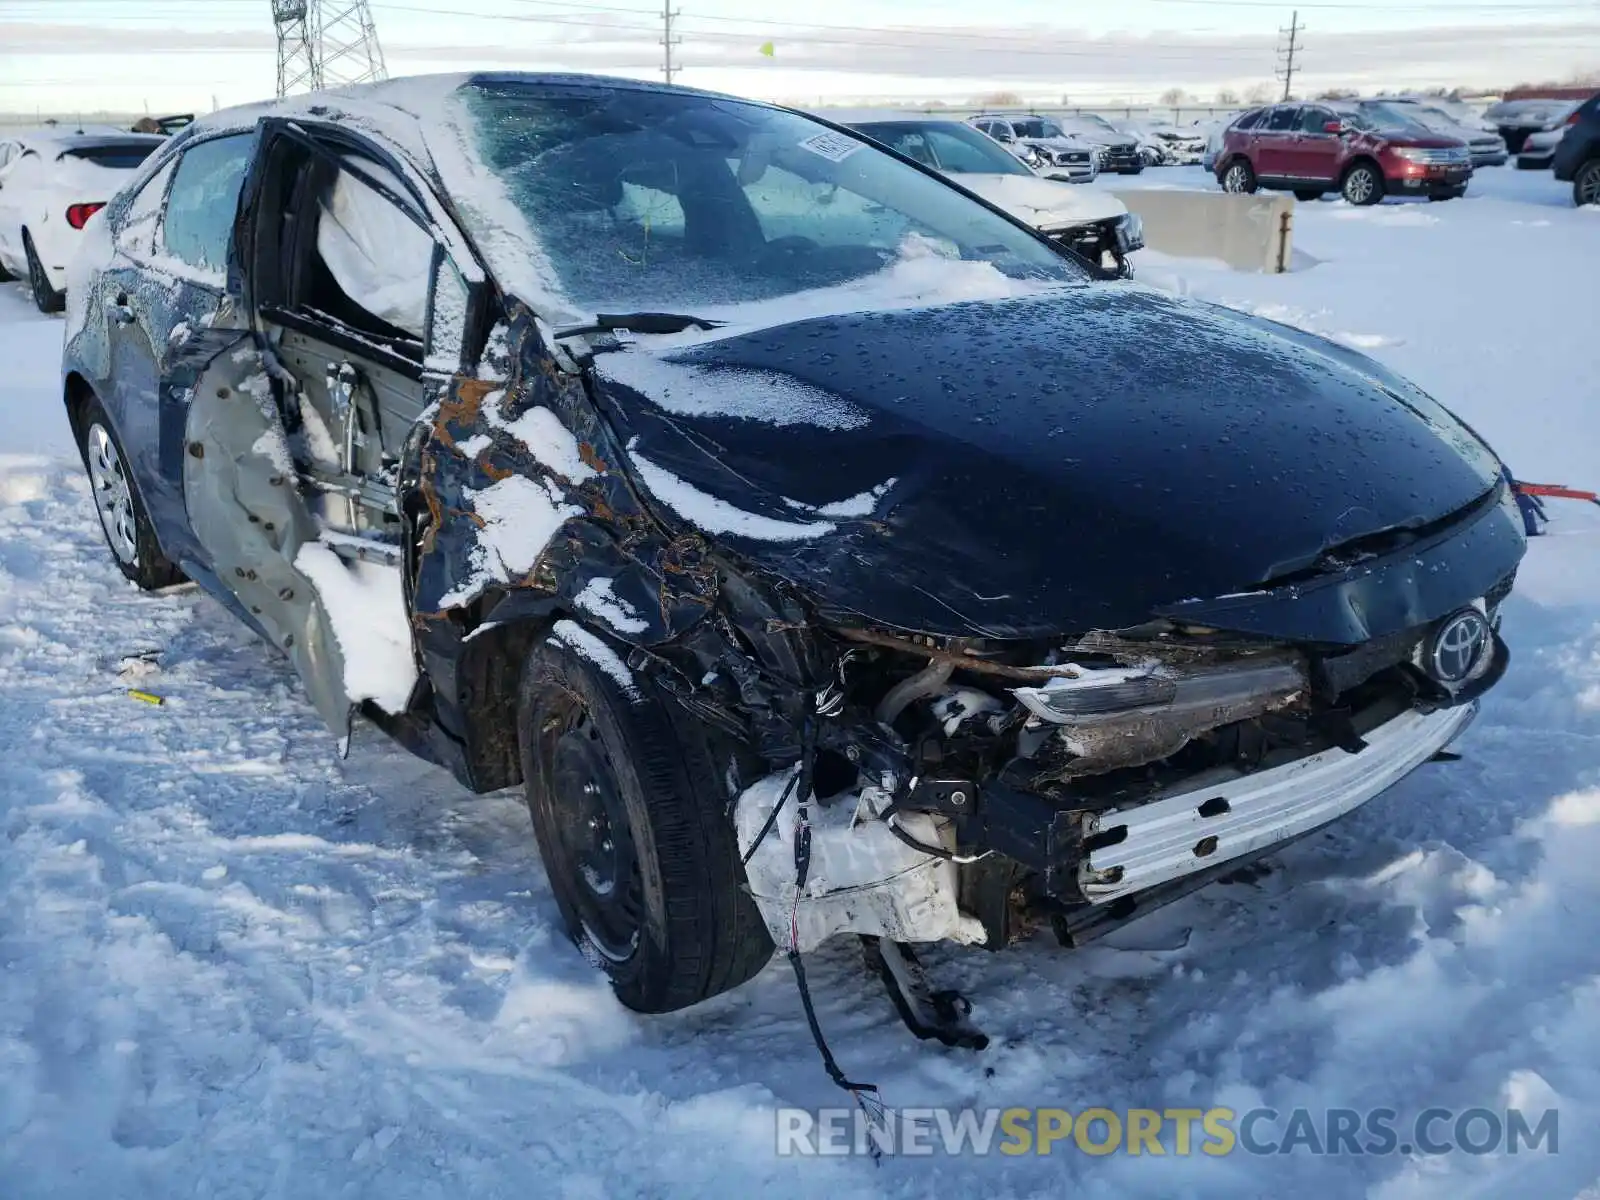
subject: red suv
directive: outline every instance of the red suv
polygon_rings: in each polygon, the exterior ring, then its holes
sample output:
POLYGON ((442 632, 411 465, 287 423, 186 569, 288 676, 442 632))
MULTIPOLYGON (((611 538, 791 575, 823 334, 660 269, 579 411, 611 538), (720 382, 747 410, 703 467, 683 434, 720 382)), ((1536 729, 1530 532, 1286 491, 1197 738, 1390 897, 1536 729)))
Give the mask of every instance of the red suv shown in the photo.
POLYGON ((1262 188, 1290 190, 1301 200, 1313 200, 1335 189, 1354 205, 1377 204, 1386 194, 1427 196, 1434 201, 1463 196, 1472 172, 1469 150, 1465 142, 1433 132, 1380 105, 1367 106, 1284 103, 1246 113, 1227 130, 1214 166, 1217 177, 1226 192, 1247 193, 1262 188))

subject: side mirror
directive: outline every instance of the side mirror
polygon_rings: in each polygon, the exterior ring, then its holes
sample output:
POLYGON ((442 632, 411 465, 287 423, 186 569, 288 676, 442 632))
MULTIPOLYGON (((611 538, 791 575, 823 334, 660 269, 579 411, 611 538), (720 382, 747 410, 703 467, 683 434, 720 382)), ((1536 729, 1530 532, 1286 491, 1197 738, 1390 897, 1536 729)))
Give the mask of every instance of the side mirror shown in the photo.
POLYGON ((1324 124, 1323 131, 1330 134, 1341 134, 1345 132, 1346 128, 1342 122, 1338 121, 1329 121, 1324 124))

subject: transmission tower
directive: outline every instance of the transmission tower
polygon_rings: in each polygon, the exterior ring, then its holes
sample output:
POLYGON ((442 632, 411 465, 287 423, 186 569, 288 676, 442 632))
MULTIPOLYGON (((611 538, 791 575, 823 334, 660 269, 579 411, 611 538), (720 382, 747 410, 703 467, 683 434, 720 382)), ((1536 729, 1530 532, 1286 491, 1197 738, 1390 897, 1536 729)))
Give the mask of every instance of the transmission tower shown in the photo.
POLYGON ((300 91, 312 91, 386 79, 387 72, 368 0, 271 0, 278 45, 277 68, 277 92, 280 97, 300 91))
POLYGON ((1284 81, 1283 101, 1289 100, 1296 66, 1296 54, 1304 48, 1298 41, 1298 34, 1305 31, 1305 27, 1298 24, 1298 14, 1297 9, 1293 14, 1290 28, 1279 30, 1281 37, 1287 37, 1286 45, 1280 44, 1279 53, 1281 64, 1275 74, 1284 81))

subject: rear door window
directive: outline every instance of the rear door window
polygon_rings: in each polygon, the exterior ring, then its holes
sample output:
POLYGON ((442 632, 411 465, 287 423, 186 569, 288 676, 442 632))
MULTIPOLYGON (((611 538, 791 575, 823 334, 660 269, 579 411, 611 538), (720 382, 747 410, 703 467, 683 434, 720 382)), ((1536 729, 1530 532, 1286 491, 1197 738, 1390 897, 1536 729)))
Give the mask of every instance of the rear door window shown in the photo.
POLYGON ((220 278, 226 271, 229 245, 242 183, 253 152, 254 133, 219 137, 190 146, 179 159, 162 223, 162 241, 168 255, 192 267, 220 278))
POLYGON ((1293 130, 1299 110, 1297 106, 1280 106, 1273 109, 1263 128, 1269 132, 1279 132, 1293 130))

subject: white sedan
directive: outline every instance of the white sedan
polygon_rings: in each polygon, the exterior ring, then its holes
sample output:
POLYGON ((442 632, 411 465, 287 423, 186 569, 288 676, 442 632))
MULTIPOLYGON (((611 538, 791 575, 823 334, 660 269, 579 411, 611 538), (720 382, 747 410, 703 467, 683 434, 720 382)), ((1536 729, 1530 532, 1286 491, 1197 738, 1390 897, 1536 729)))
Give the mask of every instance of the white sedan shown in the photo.
POLYGON ((1128 253, 1143 246, 1142 224, 1119 199, 1107 192, 1042 178, 988 136, 961 122, 921 117, 899 116, 850 121, 852 128, 921 163, 952 177, 953 181, 1100 266, 1126 272, 1128 253))
POLYGON ((37 307, 44 312, 58 311, 63 307, 67 268, 81 241, 84 224, 132 178, 132 173, 165 139, 159 136, 132 134, 67 134, 45 133, 0 140, 0 280, 15 277, 28 280, 37 307))

